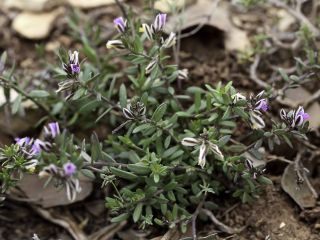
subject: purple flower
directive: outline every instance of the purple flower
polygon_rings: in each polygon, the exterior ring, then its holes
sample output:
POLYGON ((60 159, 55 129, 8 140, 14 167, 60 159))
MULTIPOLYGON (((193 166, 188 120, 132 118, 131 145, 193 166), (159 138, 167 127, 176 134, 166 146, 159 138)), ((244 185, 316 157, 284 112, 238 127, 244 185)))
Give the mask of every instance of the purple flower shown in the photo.
POLYGON ((294 120, 292 124, 292 126, 300 126, 306 121, 310 118, 309 114, 304 112, 304 110, 302 106, 300 106, 296 111, 293 118, 295 118, 292 120, 294 120))
POLYGON ((114 19, 114 21, 113 21, 115 25, 115 26, 120 33, 124 33, 126 29, 126 25, 127 21, 126 21, 121 17, 117 17, 119 18, 114 19))
POLYGON ((167 14, 159 13, 156 17, 152 26, 153 30, 156 32, 162 31, 166 23, 166 18, 167 14))
POLYGON ((258 101, 257 101, 255 105, 255 110, 261 110, 266 112, 267 111, 269 107, 266 99, 262 99, 258 101))
POLYGON ((67 162, 69 163, 65 163, 63 166, 64 171, 65 175, 70 176, 74 174, 76 172, 77 168, 72 162, 67 162))
POLYGON ((297 111, 296 116, 301 116, 303 120, 304 121, 309 120, 310 116, 308 113, 305 113, 304 108, 301 106, 300 106, 297 111))
POLYGON ((21 147, 29 145, 31 142, 31 138, 29 137, 26 137, 22 138, 15 138, 16 143, 21 147))
POLYGON ((73 75, 74 74, 76 73, 76 74, 80 73, 80 65, 78 64, 70 64, 71 70, 73 75))
POLYGON ((49 126, 44 128, 46 136, 50 136, 50 137, 54 138, 60 134, 60 130, 58 122, 51 122, 53 123, 49 123, 48 125, 49 126))

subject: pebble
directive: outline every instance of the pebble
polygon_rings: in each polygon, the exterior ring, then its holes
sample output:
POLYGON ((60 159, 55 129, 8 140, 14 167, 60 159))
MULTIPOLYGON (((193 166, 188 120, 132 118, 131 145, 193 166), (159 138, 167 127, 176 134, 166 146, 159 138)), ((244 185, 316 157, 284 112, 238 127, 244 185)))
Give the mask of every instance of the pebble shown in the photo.
POLYGON ((68 3, 74 7, 82 8, 83 9, 87 9, 99 7, 108 5, 116 3, 115 2, 115 0, 81 0, 67 0, 68 3))
POLYGON ((49 34, 52 29, 52 28, 57 17, 63 13, 65 9, 61 8, 59 8, 52 11, 43 13, 39 13, 23 12, 17 15, 12 24, 13 29, 22 36, 26 38, 34 40, 46 38, 49 34))
POLYGON ((4 0, 3 6, 6 8, 12 9, 11 8, 27 11, 34 11, 38 12, 46 10, 50 10, 55 7, 64 2, 64 0, 4 0))

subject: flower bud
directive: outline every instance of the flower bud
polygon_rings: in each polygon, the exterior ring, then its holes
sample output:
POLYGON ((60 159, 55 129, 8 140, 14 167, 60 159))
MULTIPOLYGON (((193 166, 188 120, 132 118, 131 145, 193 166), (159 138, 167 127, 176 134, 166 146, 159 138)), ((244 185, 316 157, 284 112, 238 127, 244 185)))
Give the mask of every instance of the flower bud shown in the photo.
POLYGON ((153 31, 156 32, 162 31, 166 23, 166 18, 167 14, 163 14, 161 13, 157 15, 152 26, 153 31))
POLYGON ((169 48, 175 45, 176 43, 176 34, 172 32, 171 32, 168 38, 164 41, 163 40, 162 47, 165 48, 169 48))
POLYGON ((109 40, 106 45, 107 49, 111 49, 112 48, 122 50, 120 49, 125 49, 125 47, 122 41, 120 40, 109 40))
POLYGON ((178 70, 178 79, 184 80, 188 79, 188 69, 181 69, 183 70, 178 70))
POLYGON ((124 33, 126 30, 127 25, 127 21, 122 18, 123 17, 119 17, 115 19, 113 20, 115 21, 113 21, 115 25, 115 26, 119 32, 120 33, 124 33))
POLYGON ((142 24, 142 27, 143 31, 146 35, 149 40, 153 40, 153 35, 154 33, 151 27, 147 24, 142 24))
POLYGON ((150 74, 152 71, 156 66, 158 62, 157 58, 153 60, 147 65, 147 67, 145 69, 146 74, 150 74))

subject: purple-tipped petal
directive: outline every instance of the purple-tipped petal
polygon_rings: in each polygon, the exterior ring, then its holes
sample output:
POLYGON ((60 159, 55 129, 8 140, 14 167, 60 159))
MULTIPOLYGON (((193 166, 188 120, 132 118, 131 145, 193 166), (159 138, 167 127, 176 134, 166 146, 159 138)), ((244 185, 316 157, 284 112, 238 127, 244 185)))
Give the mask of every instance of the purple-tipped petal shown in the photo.
POLYGON ((60 134, 60 130, 58 122, 53 122, 48 124, 52 138, 54 138, 58 135, 60 134))
POLYGON ((121 17, 117 17, 119 18, 114 19, 114 21, 113 21, 115 25, 115 26, 120 33, 124 33, 126 29, 126 21, 121 17))
POLYGON ((310 119, 310 115, 307 113, 303 113, 302 116, 304 121, 309 120, 310 119))
POLYGON ((15 138, 16 143, 20 146, 22 147, 23 146, 29 145, 30 141, 31 143, 31 138, 29 137, 25 137, 23 138, 15 138))
POLYGON ((308 113, 305 113, 304 109, 301 105, 297 110, 296 114, 296 118, 299 116, 301 116, 303 120, 304 121, 305 121, 309 120, 310 116, 308 113))
POLYGON ((156 17, 153 24, 153 30, 157 32, 162 31, 166 23, 166 18, 167 14, 159 13, 156 17))

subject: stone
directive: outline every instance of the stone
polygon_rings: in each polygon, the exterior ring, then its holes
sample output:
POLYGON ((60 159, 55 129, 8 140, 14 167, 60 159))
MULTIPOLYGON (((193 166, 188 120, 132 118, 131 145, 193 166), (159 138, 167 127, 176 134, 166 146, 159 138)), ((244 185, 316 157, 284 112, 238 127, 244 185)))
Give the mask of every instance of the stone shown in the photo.
POLYGON ((52 29, 55 21, 57 17, 63 13, 64 13, 64 9, 63 8, 59 8, 52 11, 43 13, 39 13, 23 12, 17 15, 12 24, 13 29, 22 36, 29 39, 34 40, 42 39, 47 37, 52 29))
POLYGON ((175 10, 180 9, 186 4, 186 0, 159 0, 155 2, 154 7, 157 10, 164 13, 169 13, 173 11, 171 10, 175 10))
POLYGON ((3 4, 5 8, 12 8, 27 11, 34 11, 39 12, 47 10, 50 10, 55 7, 64 2, 64 0, 4 0, 4 2, 3 4))
POLYGON ((295 169, 295 164, 291 162, 286 168, 283 175, 282 174, 281 185, 283 190, 299 205, 301 209, 307 208, 311 208, 316 206, 318 197, 315 191, 311 185, 307 184, 308 180, 304 180, 300 185, 297 185, 297 175, 295 169))
POLYGON ((83 9, 87 9, 99 7, 108 5, 116 3, 115 2, 115 0, 89 0, 91 1, 85 0, 67 0, 68 3, 74 7, 77 7, 83 9))
POLYGON ((198 0, 196 4, 192 5, 180 14, 176 14, 175 16, 170 16, 167 24, 165 28, 165 33, 176 32, 179 30, 183 30, 201 25, 205 26, 210 26, 214 28, 218 29, 224 32, 225 36, 224 41, 225 48, 230 51, 237 50, 243 51, 250 48, 250 42, 246 32, 234 26, 230 19, 230 4, 226 2, 221 1, 221 3, 215 6, 212 1, 208 0, 198 0), (183 19, 182 24, 181 19, 183 19))
MULTIPOLYGON (((82 175, 79 176, 80 185, 82 190, 77 195, 75 201, 70 202, 67 197, 65 188, 57 188, 51 180, 45 188, 45 185, 47 180, 46 178, 40 179, 37 175, 29 174, 24 174, 23 179, 17 183, 17 188, 21 191, 26 195, 28 199, 32 199, 34 203, 38 204, 45 208, 48 208, 58 206, 67 205, 84 200, 84 199, 90 195, 93 189, 93 184, 91 180, 86 177, 82 175)), ((9 194, 15 196, 16 194, 13 188, 9 194)))

